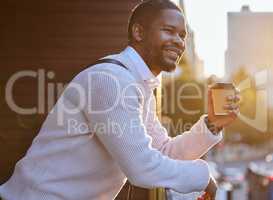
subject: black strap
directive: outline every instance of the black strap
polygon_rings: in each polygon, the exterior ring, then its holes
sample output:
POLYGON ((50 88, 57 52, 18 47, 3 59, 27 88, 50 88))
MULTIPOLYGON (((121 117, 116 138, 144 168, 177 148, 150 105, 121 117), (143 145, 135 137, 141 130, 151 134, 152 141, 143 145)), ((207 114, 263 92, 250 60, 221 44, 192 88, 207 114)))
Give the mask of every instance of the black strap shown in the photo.
POLYGON ((127 70, 129 70, 124 64, 117 60, 108 58, 104 58, 106 59, 100 59, 95 62, 92 64, 90 65, 94 65, 104 63, 110 63, 118 65, 126 69, 127 70))

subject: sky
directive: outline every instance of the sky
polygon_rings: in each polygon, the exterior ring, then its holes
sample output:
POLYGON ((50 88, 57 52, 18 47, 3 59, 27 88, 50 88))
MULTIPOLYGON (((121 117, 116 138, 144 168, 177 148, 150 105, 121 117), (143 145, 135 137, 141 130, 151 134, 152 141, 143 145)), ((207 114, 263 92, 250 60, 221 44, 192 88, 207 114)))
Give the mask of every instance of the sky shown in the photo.
MULTIPOLYGON (((220 77, 224 76, 224 57, 225 51, 227 47, 227 12, 240 12, 242 5, 249 5, 251 11, 256 12, 273 12, 273 0, 205 0, 184 0, 185 9, 186 15, 187 20, 190 26, 193 30, 195 35, 195 43, 197 55, 204 61, 204 67, 205 75, 208 76, 214 74, 220 77)), ((177 2, 180 0, 172 0, 177 2)))

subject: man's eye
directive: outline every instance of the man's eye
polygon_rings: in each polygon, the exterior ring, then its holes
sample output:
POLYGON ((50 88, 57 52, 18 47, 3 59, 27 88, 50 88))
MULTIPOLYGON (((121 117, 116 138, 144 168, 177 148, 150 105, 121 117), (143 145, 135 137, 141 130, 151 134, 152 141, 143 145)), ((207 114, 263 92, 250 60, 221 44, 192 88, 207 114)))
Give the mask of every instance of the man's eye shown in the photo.
POLYGON ((180 36, 180 38, 184 39, 182 40, 186 39, 186 36, 183 34, 178 35, 180 36))
POLYGON ((165 32, 172 33, 172 30, 170 29, 163 29, 165 32))

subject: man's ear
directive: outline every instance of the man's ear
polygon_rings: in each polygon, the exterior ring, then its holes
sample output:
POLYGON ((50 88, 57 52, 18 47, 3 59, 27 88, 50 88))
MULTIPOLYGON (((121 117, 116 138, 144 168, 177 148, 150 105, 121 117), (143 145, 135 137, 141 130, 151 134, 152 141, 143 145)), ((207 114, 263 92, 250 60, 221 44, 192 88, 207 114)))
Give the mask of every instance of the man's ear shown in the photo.
POLYGON ((138 23, 134 23, 136 24, 133 24, 132 29, 132 33, 133 39, 137 42, 139 42, 143 41, 144 37, 144 30, 143 26, 138 23))

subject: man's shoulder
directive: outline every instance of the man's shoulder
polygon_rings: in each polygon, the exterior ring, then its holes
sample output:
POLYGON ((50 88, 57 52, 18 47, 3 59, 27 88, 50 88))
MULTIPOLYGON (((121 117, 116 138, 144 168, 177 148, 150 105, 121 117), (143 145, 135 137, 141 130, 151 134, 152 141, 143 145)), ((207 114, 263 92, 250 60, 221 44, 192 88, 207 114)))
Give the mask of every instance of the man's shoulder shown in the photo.
MULTIPOLYGON (((89 80, 93 78, 103 77, 106 78, 111 78, 115 79, 115 80, 125 84, 136 83, 136 79, 132 73, 129 68, 125 68, 119 65, 111 63, 98 63, 100 64, 91 65, 77 75, 76 79, 82 79, 83 81, 87 79, 89 80)), ((122 61, 116 57, 106 57, 109 58, 116 59, 126 66, 122 61)))

